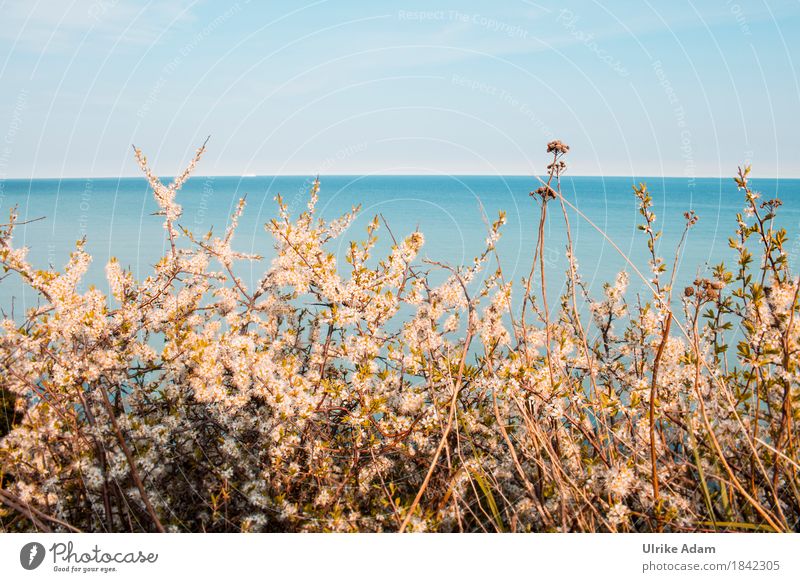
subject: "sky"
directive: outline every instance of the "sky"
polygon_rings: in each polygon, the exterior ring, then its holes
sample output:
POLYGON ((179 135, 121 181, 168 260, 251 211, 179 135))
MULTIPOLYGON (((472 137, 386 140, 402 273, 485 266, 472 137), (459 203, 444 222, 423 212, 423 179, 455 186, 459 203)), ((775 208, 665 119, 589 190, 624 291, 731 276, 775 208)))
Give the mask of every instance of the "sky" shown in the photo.
POLYGON ((484 1, 357 2, 341 0, 249 1, 13 0, 0 2, 0 178, 137 176, 130 145, 141 146, 160 174, 175 175, 209 134, 209 150, 198 171, 202 175, 296 174, 542 174, 547 141, 559 139, 570 145, 570 172, 581 175, 731 176, 739 164, 752 163, 754 176, 800 178, 800 3, 795 0, 622 1, 532 2, 524 0, 484 1))

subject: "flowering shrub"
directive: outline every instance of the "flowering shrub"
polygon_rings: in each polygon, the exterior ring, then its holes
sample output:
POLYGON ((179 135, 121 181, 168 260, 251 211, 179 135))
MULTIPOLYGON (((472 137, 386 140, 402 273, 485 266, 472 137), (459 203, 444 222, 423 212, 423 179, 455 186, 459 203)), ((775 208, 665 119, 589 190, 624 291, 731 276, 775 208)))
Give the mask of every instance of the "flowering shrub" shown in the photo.
MULTIPOLYGON (((798 280, 790 274, 784 248, 788 235, 772 226, 779 200, 761 201, 748 185, 748 168, 736 178, 747 202, 730 243, 739 256, 733 271, 722 265, 676 294, 673 268, 656 255, 656 219, 646 185, 635 188, 651 260, 646 276, 632 263, 631 271, 646 281, 651 297, 627 304, 628 273, 621 273, 599 299, 588 298, 568 246, 567 292, 549 305, 544 270, 544 223, 547 211, 562 212, 567 235, 570 227, 560 181, 569 147, 553 141, 547 177, 532 195, 540 207, 539 238, 530 274, 517 286, 505 278, 494 249, 505 217, 490 225, 485 251, 468 266, 456 267, 417 259, 425 238, 417 232, 395 243, 386 257, 372 257, 380 225, 376 217, 362 241, 352 242, 343 265, 326 249, 350 224, 358 210, 328 223, 316 215, 319 183, 312 188, 307 209, 297 218, 279 198, 279 216, 265 226, 275 239, 276 257, 253 289, 236 276, 236 263, 261 259, 235 250, 234 233, 245 203, 241 201, 223 236, 199 235, 182 228, 178 192, 204 151, 201 147, 187 170, 167 186, 153 174, 139 149, 135 154, 161 210, 169 248, 150 276, 139 282, 113 259, 106 267, 111 297, 94 288, 80 293, 79 284, 91 259, 80 240, 62 272, 34 269, 13 242, 15 215, 0 229, 0 263, 36 291, 43 301, 20 321, 2 320, 0 335, 0 384, 10 426, 0 442, 0 528, 6 531, 595 531, 797 530, 800 511, 798 471, 798 280)), ((687 230, 698 220, 687 212, 687 230)))

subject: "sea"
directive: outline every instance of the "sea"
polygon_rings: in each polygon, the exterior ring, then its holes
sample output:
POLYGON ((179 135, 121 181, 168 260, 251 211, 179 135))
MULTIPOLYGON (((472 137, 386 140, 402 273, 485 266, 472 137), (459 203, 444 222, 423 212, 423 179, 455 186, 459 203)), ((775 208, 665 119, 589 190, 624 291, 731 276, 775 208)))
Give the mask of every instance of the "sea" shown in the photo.
MULTIPOLYGON (((520 296, 520 279, 528 275, 535 250, 541 204, 529 194, 540 185, 534 176, 347 176, 322 176, 317 213, 331 220, 359 205, 358 217, 341 237, 330 243, 329 250, 339 258, 344 274, 349 241, 366 239, 366 227, 376 215, 381 219, 375 260, 387 254, 393 242, 419 229, 425 236, 425 245, 417 262, 435 261, 453 266, 469 265, 485 246, 489 225, 503 211, 507 217, 497 249, 504 278, 514 282, 516 301, 520 296)), ((645 234, 636 227, 643 222, 632 187, 645 182, 652 195, 657 228, 663 231, 656 248, 671 269, 685 225, 684 212, 693 210, 700 219, 688 234, 678 256, 676 288, 681 289, 722 261, 732 269, 736 256, 728 245, 746 201, 732 178, 597 177, 565 176, 562 180, 563 196, 580 211, 566 210, 580 275, 589 293, 597 297, 622 269, 630 272, 629 300, 648 293, 644 282, 629 265, 629 259, 646 277, 650 276, 645 234)), ((0 182, 0 224, 6 223, 9 211, 15 207, 22 223, 15 231, 14 245, 29 247, 29 260, 36 268, 63 268, 77 240, 85 237, 93 261, 81 286, 108 289, 103 269, 112 256, 142 280, 168 248, 161 217, 147 182, 143 178, 9 179, 0 182)), ((239 264, 237 272, 248 286, 255 285, 274 256, 274 241, 263 225, 277 215, 276 195, 280 194, 294 216, 305 210, 313 177, 296 176, 192 177, 177 194, 184 211, 179 224, 201 236, 210 230, 222 236, 239 199, 246 195, 247 205, 234 238, 235 249, 264 256, 262 261, 239 264)), ((765 199, 782 199, 775 225, 788 231, 787 253, 794 272, 800 267, 800 179, 754 179, 751 184, 765 199)), ((555 305, 567 282, 567 227, 560 203, 549 202, 544 253, 550 303, 555 305)), ((0 309, 16 319, 41 300, 14 275, 0 273, 0 309)), ((497 269, 495 257, 487 267, 487 276, 497 269)))

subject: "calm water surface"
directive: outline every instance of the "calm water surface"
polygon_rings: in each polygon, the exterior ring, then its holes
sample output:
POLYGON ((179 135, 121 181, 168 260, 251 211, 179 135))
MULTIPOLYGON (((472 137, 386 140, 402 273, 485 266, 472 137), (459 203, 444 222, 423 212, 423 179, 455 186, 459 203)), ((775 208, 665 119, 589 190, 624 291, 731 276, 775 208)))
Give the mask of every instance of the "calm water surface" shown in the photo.
MULTIPOLYGON (((537 186, 533 178, 516 176, 324 176, 318 209, 324 217, 334 218, 359 203, 363 207, 351 230, 330 249, 342 258, 351 238, 364 238, 366 224, 377 214, 382 214, 398 239, 419 228, 427 238, 423 256, 453 264, 469 263, 485 244, 487 217, 492 220, 504 209, 508 219, 498 246, 506 278, 518 281, 531 267, 539 209, 528 193, 537 186)), ((4 222, 10 208, 18 205, 20 220, 46 218, 18 228, 15 244, 30 246, 30 259, 36 267, 63 266, 77 238, 88 237, 87 250, 95 257, 85 282, 107 290, 103 268, 112 255, 143 279, 167 247, 160 218, 151 214, 158 210, 144 178, 115 179, 5 180, 0 191, 0 215, 4 222)), ((679 283, 689 282, 713 264, 733 259, 727 242, 735 227, 735 215, 743 208, 743 198, 732 179, 633 178, 565 177, 564 194, 646 272, 645 236, 635 228, 640 219, 631 187, 635 182, 646 181, 653 195, 659 227, 664 230, 659 249, 670 265, 683 227, 683 211, 694 210, 701 219, 691 232, 680 261, 679 283)), ((250 285, 259 278, 273 253, 273 242, 262 226, 276 214, 275 194, 281 194, 296 214, 304 209, 310 180, 305 177, 195 177, 178 193, 184 212, 181 224, 198 232, 223 232, 238 199, 246 193, 248 203, 234 242, 240 250, 265 255, 264 263, 240 266, 240 273, 250 285)), ((626 265, 616 250, 582 218, 568 212, 581 275, 596 293, 626 265)), ((791 263, 796 272, 800 263, 800 180, 754 180, 752 184, 768 198, 778 196, 784 201, 778 223, 789 230, 791 263)), ((559 206, 551 203, 546 233, 548 275, 554 293, 563 287, 566 265, 564 220, 559 206)), ((13 299, 16 312, 34 306, 37 298, 12 275, 0 281, 0 304, 8 313, 13 299)), ((385 252, 392 243, 384 227, 378 252, 385 252)), ((642 288, 632 275, 631 294, 642 288)))

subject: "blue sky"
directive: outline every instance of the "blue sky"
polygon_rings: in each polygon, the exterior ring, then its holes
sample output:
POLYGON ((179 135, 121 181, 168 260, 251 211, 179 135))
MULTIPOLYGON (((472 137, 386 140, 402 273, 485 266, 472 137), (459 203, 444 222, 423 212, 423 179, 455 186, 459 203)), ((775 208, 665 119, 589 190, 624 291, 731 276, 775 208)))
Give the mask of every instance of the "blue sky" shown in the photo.
POLYGON ((800 177, 800 88, 796 60, 800 59, 800 4, 796 1, 553 2, 503 1, 354 2, 332 0, 281 2, 138 2, 127 0, 12 1, 0 2, 0 178, 136 175, 129 144, 142 146, 161 174, 174 174, 209 133, 213 139, 199 173, 223 175, 260 174, 522 174, 543 172, 545 142, 558 137, 571 145, 571 171, 578 175, 730 176, 740 162, 752 161, 756 176, 800 177))

